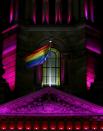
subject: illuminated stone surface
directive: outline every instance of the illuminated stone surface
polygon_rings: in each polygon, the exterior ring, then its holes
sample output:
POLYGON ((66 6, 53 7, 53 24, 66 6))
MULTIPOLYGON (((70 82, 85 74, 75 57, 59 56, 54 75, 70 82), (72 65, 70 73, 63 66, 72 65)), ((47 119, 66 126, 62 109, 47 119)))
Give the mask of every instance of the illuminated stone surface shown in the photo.
POLYGON ((84 116, 95 115, 99 115, 103 114, 103 107, 98 106, 76 97, 65 93, 56 89, 52 88, 45 88, 38 91, 36 92, 20 98, 13 101, 12 101, 0 106, 0 115, 21 116, 21 115, 24 116, 84 116))

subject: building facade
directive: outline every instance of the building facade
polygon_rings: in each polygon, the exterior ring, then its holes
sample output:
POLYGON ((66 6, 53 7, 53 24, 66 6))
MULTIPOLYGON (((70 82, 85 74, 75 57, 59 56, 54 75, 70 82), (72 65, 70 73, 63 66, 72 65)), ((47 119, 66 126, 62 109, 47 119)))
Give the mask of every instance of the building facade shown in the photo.
MULTIPOLYGON (((20 0, 22 1, 14 0, 16 1, 10 0, 5 6, 5 1, 0 4, 6 8, 1 7, 1 11, 4 11, 4 14, 1 14, 1 34, 0 56, 0 82, 2 86, 0 95, 1 103, 3 103, 28 94, 34 92, 41 90, 46 90, 52 92, 52 91, 56 92, 56 89, 71 94, 81 94, 86 92, 90 90, 95 83, 96 77, 96 66, 99 60, 102 56, 101 33, 95 27, 95 1, 91 0, 50 0, 20 0), (28 64, 32 67, 27 66, 25 59, 26 57, 36 61, 36 65, 34 61, 28 64), (46 45, 50 45, 47 50, 43 50, 46 45), (29 64, 34 64, 33 66, 29 64)), ((60 130, 72 130, 72 124, 74 124, 73 129, 79 130, 82 129, 90 129, 94 130, 98 128, 100 131, 103 127, 102 118, 102 107, 98 107, 95 111, 91 112, 87 111, 86 113, 87 108, 81 107, 82 111, 79 112, 80 104, 78 107, 78 114, 73 113, 70 116, 70 112, 76 111, 76 106, 74 110, 74 106, 70 111, 70 105, 68 108, 68 104, 64 104, 64 110, 68 109, 66 117, 65 113, 57 114, 53 119, 51 118, 54 122, 54 118, 58 118, 54 123, 58 121, 59 117, 61 118, 60 124, 53 128, 55 130, 59 129, 60 130), (81 115, 84 110, 86 111, 83 116, 81 115), (86 123, 87 126, 83 126, 82 123, 86 123), (67 120, 69 124, 70 124, 68 128, 67 120), (88 124, 88 122, 91 117, 91 119, 88 124), (94 124, 92 129, 92 123, 94 124)), ((51 113, 48 117, 44 114, 42 119, 40 119, 40 113, 38 116, 30 114, 29 113, 27 117, 25 114, 27 110, 23 105, 20 104, 22 100, 21 98, 18 107, 20 106, 20 110, 11 106, 11 110, 15 112, 17 109, 17 112, 9 115, 6 111, 8 107, 6 104, 0 108, 1 112, 1 119, 4 123, 4 129, 9 128, 9 125, 8 119, 11 119, 11 123, 16 118, 15 124, 19 119, 23 122, 24 117, 25 118, 24 123, 28 122, 32 127, 34 119, 40 122, 41 124, 43 119, 45 125, 48 127, 47 121, 52 115, 51 113), (5 121, 7 119, 8 127, 6 127, 5 121), (6 110, 3 110, 4 106, 6 110), (13 115, 13 118, 10 117, 13 115)), ((56 101, 63 104, 64 102, 53 99, 57 98, 54 92, 53 96, 47 95, 47 101, 49 98, 51 103, 56 101)), ((52 130, 52 128, 44 128, 40 125, 40 129, 46 130, 48 129, 52 130)), ((42 104, 37 101, 33 101, 39 104, 42 104)), ((1 124, 1 129, 3 129, 3 124, 1 124)), ((96 108, 95 107, 90 104, 92 108, 96 108)), ((11 105, 16 104, 14 101, 11 105)), ((47 105, 42 107, 47 108, 47 105)), ((29 128, 24 127, 29 131, 29 128)), ((77 106, 79 102, 77 99, 77 106)), ((42 100, 41 96, 39 100, 42 100)), ((24 129, 23 125, 21 129, 24 129)), ((68 99, 70 97, 68 94, 68 99)), ((34 93, 35 97, 36 93, 34 93)), ((28 107, 32 105, 28 105, 28 107)), ((60 107, 56 107, 61 109, 60 107)))

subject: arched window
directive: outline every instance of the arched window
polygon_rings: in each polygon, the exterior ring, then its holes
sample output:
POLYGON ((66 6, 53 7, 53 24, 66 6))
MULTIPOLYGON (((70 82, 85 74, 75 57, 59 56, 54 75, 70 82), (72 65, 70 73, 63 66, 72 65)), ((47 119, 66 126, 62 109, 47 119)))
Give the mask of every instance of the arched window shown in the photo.
POLYGON ((54 86, 59 86, 60 84, 60 55, 59 51, 53 48, 51 48, 51 53, 50 51, 49 57, 45 63, 43 65, 43 69, 42 82, 42 86, 51 86, 49 87, 54 86))

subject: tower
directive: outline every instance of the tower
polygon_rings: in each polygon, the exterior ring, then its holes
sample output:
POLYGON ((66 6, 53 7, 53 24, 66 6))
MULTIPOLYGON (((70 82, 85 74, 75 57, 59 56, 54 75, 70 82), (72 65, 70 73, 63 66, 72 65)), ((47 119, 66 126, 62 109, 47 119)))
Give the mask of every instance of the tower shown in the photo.
POLYGON ((3 31, 2 32, 3 39, 2 63, 5 70, 4 78, 6 79, 10 87, 11 91, 18 92, 16 96, 21 96, 47 86, 53 87, 67 92, 76 93, 81 92, 86 90, 90 90, 90 88, 95 81, 96 77, 95 65, 98 58, 101 54, 100 32, 96 30, 93 26, 95 22, 94 11, 94 1, 92 0, 48 0, 29 0, 15 1, 15 2, 11 0, 9 4, 10 14, 8 23, 11 23, 12 27, 7 32, 3 31), (26 66, 25 57, 37 50, 50 43, 51 41, 51 53, 50 58, 48 58, 46 62, 40 65, 36 66, 32 68, 27 68, 26 66), (11 34, 10 30, 13 30, 11 34), (8 46, 10 47, 8 51, 8 46))

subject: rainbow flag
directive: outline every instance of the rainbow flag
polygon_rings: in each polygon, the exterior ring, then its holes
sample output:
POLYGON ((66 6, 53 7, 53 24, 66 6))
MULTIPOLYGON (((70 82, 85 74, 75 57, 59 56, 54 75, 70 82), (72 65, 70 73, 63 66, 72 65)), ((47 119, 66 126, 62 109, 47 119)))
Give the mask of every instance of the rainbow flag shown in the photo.
POLYGON ((50 45, 48 44, 38 49, 31 54, 25 58, 25 59, 27 66, 28 67, 33 67, 44 63, 48 57, 49 55, 50 49, 50 45))

